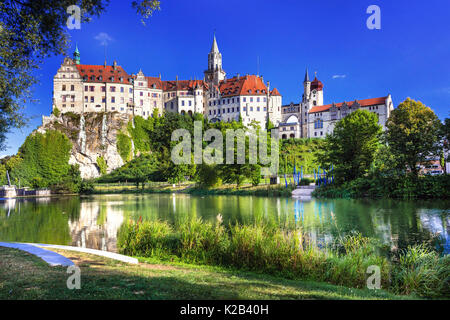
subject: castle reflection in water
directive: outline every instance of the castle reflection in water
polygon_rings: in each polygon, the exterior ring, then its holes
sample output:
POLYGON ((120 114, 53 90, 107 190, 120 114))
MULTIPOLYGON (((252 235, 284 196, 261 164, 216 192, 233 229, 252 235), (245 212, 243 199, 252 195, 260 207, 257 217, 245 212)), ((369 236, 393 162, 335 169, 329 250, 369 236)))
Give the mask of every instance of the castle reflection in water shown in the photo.
POLYGON ((236 222, 247 223, 262 221, 290 228, 300 227, 310 242, 322 247, 353 231, 361 232, 365 236, 376 238, 387 248, 393 251, 404 248, 411 244, 426 242, 432 244, 439 252, 450 253, 450 213, 448 202, 371 201, 365 200, 317 200, 303 201, 290 198, 277 198, 222 196, 197 197, 179 194, 175 195, 109 195, 86 197, 73 197, 0 200, 0 241, 31 242, 61 244, 117 252, 117 232, 126 219, 161 219, 174 223, 183 216, 200 217, 207 221, 213 221, 219 212, 223 216, 225 225, 236 222))

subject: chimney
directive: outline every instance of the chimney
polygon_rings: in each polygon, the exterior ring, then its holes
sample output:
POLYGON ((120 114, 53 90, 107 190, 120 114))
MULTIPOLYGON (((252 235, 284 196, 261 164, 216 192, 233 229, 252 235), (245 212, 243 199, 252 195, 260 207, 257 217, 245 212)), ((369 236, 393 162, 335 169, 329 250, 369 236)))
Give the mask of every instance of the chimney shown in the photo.
POLYGON ((117 66, 117 62, 118 61, 114 60, 113 65, 113 69, 115 70, 117 66))
POLYGON ((241 79, 240 78, 240 74, 238 72, 237 76, 237 80, 241 79))

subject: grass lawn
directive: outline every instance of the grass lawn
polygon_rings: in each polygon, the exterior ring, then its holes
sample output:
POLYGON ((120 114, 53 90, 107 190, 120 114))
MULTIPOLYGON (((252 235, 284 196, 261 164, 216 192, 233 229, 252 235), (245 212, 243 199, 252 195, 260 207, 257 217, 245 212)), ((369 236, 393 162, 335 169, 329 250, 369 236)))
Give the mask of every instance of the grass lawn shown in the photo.
POLYGON ((397 296, 381 290, 361 290, 308 281, 296 281, 252 273, 231 271, 213 267, 161 263, 156 261, 143 262, 138 265, 131 265, 96 256, 75 252, 54 250, 75 262, 81 268, 81 290, 67 290, 66 282, 69 275, 64 267, 51 267, 39 258, 19 250, 0 247, 0 299, 190 299, 336 299, 404 299, 413 297, 397 296))

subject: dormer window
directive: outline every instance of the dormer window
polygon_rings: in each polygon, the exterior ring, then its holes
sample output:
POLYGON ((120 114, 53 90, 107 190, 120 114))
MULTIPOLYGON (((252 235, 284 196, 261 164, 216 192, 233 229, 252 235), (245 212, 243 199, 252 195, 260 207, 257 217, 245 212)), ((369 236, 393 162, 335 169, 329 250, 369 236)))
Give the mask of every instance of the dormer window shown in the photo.
POLYGON ((95 81, 95 76, 91 76, 91 81, 95 81))
POLYGON ((100 81, 102 81, 102 76, 99 76, 98 79, 100 81))

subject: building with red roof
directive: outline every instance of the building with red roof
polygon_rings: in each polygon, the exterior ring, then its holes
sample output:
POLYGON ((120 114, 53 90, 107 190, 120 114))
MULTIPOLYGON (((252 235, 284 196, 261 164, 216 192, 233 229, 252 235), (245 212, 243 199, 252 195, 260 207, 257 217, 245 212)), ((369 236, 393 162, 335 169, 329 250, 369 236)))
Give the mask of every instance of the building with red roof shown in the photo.
POLYGON ((324 90, 324 84, 318 79, 316 74, 314 80, 310 81, 308 70, 306 70, 304 82, 304 92, 302 96, 302 100, 297 104, 292 103, 289 105, 282 106, 282 121, 279 126, 279 134, 282 139, 297 138, 303 137, 312 138, 322 138, 333 131, 336 123, 345 116, 354 111, 360 109, 369 111, 377 114, 379 123, 385 130, 385 124, 393 108, 393 104, 391 95, 375 98, 354 100, 328 104, 323 104, 324 90))
POLYGON ((66 58, 54 78, 53 108, 59 109, 62 113, 69 112, 79 113, 92 112, 119 112, 146 117, 150 116, 156 111, 161 115, 164 111, 185 114, 203 113, 212 121, 237 121, 241 119, 247 125, 255 121, 264 128, 268 120, 277 125, 281 120, 281 114, 282 96, 276 88, 271 89, 269 82, 265 83, 262 76, 256 75, 235 76, 227 80, 226 73, 222 67, 222 55, 219 50, 215 35, 208 57, 208 68, 204 73, 204 80, 182 80, 162 80, 161 76, 155 77, 146 76, 141 70, 136 74, 130 74, 115 61, 111 66, 106 63, 102 65, 81 64, 81 55, 77 47, 74 53, 74 59, 66 58))

